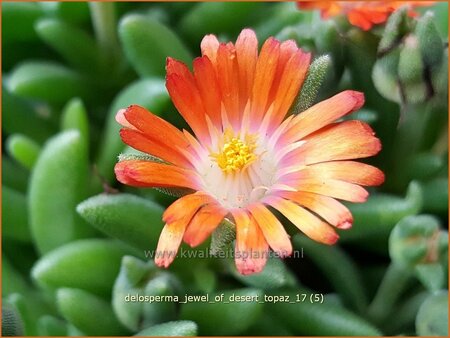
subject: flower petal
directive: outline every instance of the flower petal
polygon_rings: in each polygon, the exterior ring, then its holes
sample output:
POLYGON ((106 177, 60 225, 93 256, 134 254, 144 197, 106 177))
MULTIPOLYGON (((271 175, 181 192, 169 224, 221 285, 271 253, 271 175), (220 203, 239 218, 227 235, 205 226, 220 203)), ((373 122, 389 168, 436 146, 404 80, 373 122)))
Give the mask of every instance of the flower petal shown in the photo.
POLYGON ((222 221, 228 212, 227 210, 223 208, 217 204, 213 203, 204 206, 198 211, 192 219, 188 226, 183 238, 186 243, 193 247, 197 246, 203 242, 217 227, 222 221))
POLYGON ((351 10, 347 15, 348 19, 351 24, 360 28, 365 31, 367 31, 371 29, 373 25, 373 24, 370 19, 365 13, 358 10, 351 10))
POLYGON ((177 251, 181 243, 184 234, 188 225, 201 206, 209 201, 210 199, 207 195, 199 193, 196 193, 184 196, 174 202, 163 214, 163 219, 166 223, 160 236, 155 257, 155 263, 159 266, 167 268, 174 259, 175 259, 177 251))
POLYGON ((217 52, 220 44, 216 36, 212 34, 209 35, 207 35, 202 39, 201 44, 201 49, 202 55, 206 55, 211 61, 214 66, 216 62, 217 52))
POLYGON ((339 237, 332 227, 295 203, 279 197, 273 196, 268 200, 268 203, 283 214, 287 218, 298 228, 310 238, 321 243, 328 244, 330 245, 335 243, 339 237))
POLYGON ((320 216, 329 223, 334 226, 341 229, 347 229, 351 227, 353 222, 353 218, 351 212, 344 205, 333 198, 313 193, 302 191, 293 192, 287 191, 281 191, 277 193, 277 195, 286 199, 291 200, 302 206, 303 206, 320 216))
POLYGON ((366 186, 378 186, 384 182, 384 175, 382 171, 375 167, 364 163, 349 161, 334 161, 330 162, 323 162, 308 166, 306 170, 313 175, 330 178, 366 186))
POLYGON ((305 79, 310 62, 311 54, 309 53, 304 53, 299 49, 288 61, 280 78, 280 82, 277 89, 274 99, 275 118, 272 121, 270 131, 274 130, 281 122, 288 112, 288 111, 297 95, 305 79))
POLYGON ((239 110, 243 111, 250 97, 252 90, 258 54, 258 41, 255 32, 250 29, 243 29, 239 35, 235 44, 237 61, 239 73, 240 101, 239 110))
POLYGON ((268 258, 268 253, 269 247, 260 229, 254 219, 245 211, 241 209, 232 211, 236 226, 235 263, 238 271, 242 274, 245 275, 261 272, 265 265, 268 258))
POLYGON ((236 53, 234 45, 230 43, 226 44, 221 43, 217 53, 217 76, 221 93, 221 98, 227 114, 228 119, 236 131, 240 123, 239 101, 239 86, 238 67, 236 59, 236 53))
POLYGON ((200 140, 207 142, 209 138, 208 130, 205 118, 206 112, 198 89, 194 78, 185 65, 177 61, 172 61, 177 63, 168 68, 168 72, 166 78, 166 87, 176 108, 186 121, 200 140))
POLYGON ((186 223, 182 221, 179 221, 174 223, 165 225, 160 235, 155 255, 155 264, 160 267, 168 267, 176 257, 178 249, 181 243, 186 226, 186 223))
POLYGON ((276 39, 272 38, 267 39, 263 45, 256 65, 255 76, 252 92, 251 100, 252 102, 252 112, 253 114, 252 119, 257 123, 262 120, 263 115, 267 107, 269 94, 276 72, 280 51, 280 43, 276 39))
POLYGON ((250 205, 249 204, 248 209, 252 215, 259 226, 265 238, 272 250, 276 252, 281 257, 285 257, 291 255, 292 251, 292 245, 289 236, 282 225, 273 213, 269 210, 263 204, 259 203, 254 204, 250 205))
POLYGON ((381 149, 381 143, 379 139, 375 137, 373 131, 368 124, 355 120, 351 120, 333 124, 305 138, 306 144, 286 155, 282 162, 290 163, 296 158, 302 164, 311 164, 339 160, 348 160, 368 157, 377 154, 381 149))
POLYGON ((161 143, 148 137, 142 133, 132 129, 124 128, 120 130, 120 135, 124 143, 125 143, 133 148, 154 156, 180 167, 187 168, 192 168, 191 161, 180 151, 177 149, 185 149, 185 146, 177 146, 175 142, 171 147, 165 143, 161 143))
POLYGON ((364 103, 364 94, 356 91, 348 90, 340 93, 326 100, 320 102, 294 117, 290 125, 280 140, 286 143, 291 143, 297 141, 314 132, 326 126, 345 115, 346 115, 361 108, 364 103))
POLYGON ((207 204, 211 203, 215 203, 215 200, 209 195, 201 192, 197 192, 192 194, 186 195, 180 198, 171 204, 165 211, 162 218, 164 222, 168 223, 172 223, 184 217, 189 216, 189 221, 190 221, 199 208, 207 204))
POLYGON ((133 186, 142 187, 183 187, 197 190, 199 186, 197 182, 196 174, 193 171, 172 165, 168 165, 159 163, 140 160, 119 161, 115 166, 115 173, 117 178, 121 183, 133 186))
POLYGON ((220 90, 215 70, 210 60, 207 56, 203 56, 194 60, 193 64, 195 80, 205 107, 208 107, 207 113, 216 127, 221 127, 221 101, 220 90))

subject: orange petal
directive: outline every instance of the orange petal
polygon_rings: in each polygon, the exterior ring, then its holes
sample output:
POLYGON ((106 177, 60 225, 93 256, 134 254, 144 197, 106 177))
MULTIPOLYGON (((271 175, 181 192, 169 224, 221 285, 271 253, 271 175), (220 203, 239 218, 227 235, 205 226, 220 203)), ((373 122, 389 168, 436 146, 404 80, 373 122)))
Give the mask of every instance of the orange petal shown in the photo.
POLYGON ((253 218, 246 211, 239 209, 232 211, 236 226, 235 263, 238 271, 242 274, 245 275, 261 272, 265 265, 268 258, 268 245, 261 231, 253 218))
POLYGON ((238 65, 237 65, 235 48, 232 43, 226 44, 221 43, 217 53, 217 76, 221 93, 222 101, 226 110, 227 116, 232 126, 236 129, 238 128, 240 120, 239 103, 239 82, 238 65))
POLYGON ((312 174, 310 175, 316 175, 322 177, 326 177, 366 186, 376 186, 382 184, 384 181, 384 175, 382 171, 375 167, 367 164, 351 161, 334 161, 330 162, 324 162, 308 166, 306 170, 312 174))
POLYGON ((184 241, 192 247, 194 247, 202 243, 217 227, 222 221, 228 212, 218 204, 209 204, 202 207, 195 215, 190 222, 186 231, 184 235, 184 241))
POLYGON ((131 105, 122 113, 127 122, 150 138, 157 140, 162 143, 164 142, 170 145, 177 145, 183 147, 187 147, 188 144, 182 132, 171 124, 140 106, 136 105, 131 105))
POLYGON ((335 243, 339 237, 333 228, 303 208, 296 204, 280 197, 272 196, 268 201, 269 204, 278 210, 298 228, 310 238, 321 243, 328 244, 330 245, 335 243))
POLYGON ((175 144, 169 145, 165 143, 161 143, 151 139, 147 137, 142 133, 138 131, 131 129, 124 128, 120 130, 120 135, 124 143, 138 150, 157 157, 165 161, 181 167, 187 168, 191 168, 192 166, 191 162, 185 157, 181 151, 178 150, 186 147, 180 147, 175 144))
POLYGON ((192 194, 186 195, 178 199, 169 206, 165 211, 162 218, 164 222, 168 223, 172 223, 189 214, 190 219, 192 218, 199 208, 207 204, 216 203, 213 197, 209 195, 202 192, 197 192, 192 194))
POLYGON ((200 140, 207 142, 209 138, 208 130, 205 118, 206 113, 203 105, 199 91, 195 84, 191 78, 187 78, 176 73, 167 74, 166 81, 166 86, 174 104, 180 113, 200 140))
POLYGON ((279 56, 275 73, 275 76, 272 83, 270 92, 269 97, 269 103, 275 100, 276 96, 275 96, 282 76, 285 68, 288 62, 292 57, 299 49, 295 41, 293 40, 283 41, 280 45, 280 49, 279 56))
POLYGON ((221 103, 220 90, 215 70, 211 62, 207 56, 203 56, 203 57, 195 59, 193 63, 194 74, 197 85, 205 107, 208 107, 207 112, 215 126, 221 126, 221 103))
POLYGON ((371 29, 374 23, 370 20, 370 16, 368 17, 358 10, 351 10, 347 15, 348 19, 351 24, 360 28, 365 31, 367 31, 371 29))
POLYGON ((351 227, 353 222, 353 218, 351 212, 342 204, 333 198, 308 192, 302 191, 293 192, 287 191, 282 191, 277 193, 277 195, 286 199, 292 200, 298 204, 307 208, 321 217, 329 223, 341 229, 347 229, 351 227))
POLYGON ((272 250, 276 252, 281 257, 285 257, 291 255, 292 251, 292 245, 288 235, 279 220, 274 216, 272 212, 267 209, 262 203, 256 203, 249 206, 248 205, 248 209, 252 215, 259 226, 265 238, 272 250))
POLYGON ((239 107, 240 111, 244 111, 245 106, 250 97, 252 90, 258 53, 258 41, 255 32, 250 29, 243 29, 239 35, 235 44, 237 61, 239 73, 239 84, 240 92, 239 96, 240 100, 240 105, 239 107))
POLYGON ((172 165, 168 165, 154 162, 138 160, 119 161, 115 166, 115 173, 118 180, 119 181, 124 184, 140 187, 184 187, 197 190, 198 187, 196 175, 193 171, 172 165))
POLYGON ((182 62, 170 57, 167 57, 166 62, 166 71, 167 75, 173 74, 177 74, 182 77, 189 81, 193 86, 194 82, 194 78, 187 65, 182 62))
POLYGON ((280 52, 280 42, 271 37, 266 40, 262 47, 256 66, 254 83, 252 90, 252 111, 253 115, 252 118, 257 124, 261 120, 267 106, 269 93, 275 76, 280 52))
POLYGON ((340 93, 326 100, 320 102, 294 117, 289 127, 280 139, 287 143, 291 143, 301 139, 310 134, 326 126, 345 115, 357 110, 364 104, 364 93, 348 90, 340 93))
POLYGON ((220 43, 215 35, 209 34, 211 35, 207 35, 202 39, 201 44, 201 49, 202 55, 206 55, 209 58, 213 65, 215 65, 216 61, 217 53, 219 46, 220 43))
POLYGON ((373 131, 367 123, 354 120, 337 123, 329 126, 305 138, 306 144, 288 154, 284 160, 288 162, 298 158, 302 164, 311 164, 330 161, 341 160, 348 160, 368 157, 377 154, 381 149, 381 143, 379 139, 375 137, 373 131))
POLYGON ((155 255, 155 264, 160 267, 168 267, 176 257, 178 249, 181 243, 186 226, 185 222, 180 221, 172 224, 166 224, 163 229, 160 235, 155 255))
POLYGON ((305 79, 310 62, 311 54, 309 53, 304 53, 299 49, 288 61, 280 78, 280 82, 275 95, 274 99, 275 104, 274 108, 275 112, 275 117, 272 121, 272 130, 279 125, 286 115, 298 93, 305 79))
POLYGON ((299 191, 305 191, 348 201, 357 203, 366 201, 369 193, 363 188, 358 185, 338 180, 330 179, 326 179, 318 177, 302 177, 290 181, 282 182, 294 187, 299 191))

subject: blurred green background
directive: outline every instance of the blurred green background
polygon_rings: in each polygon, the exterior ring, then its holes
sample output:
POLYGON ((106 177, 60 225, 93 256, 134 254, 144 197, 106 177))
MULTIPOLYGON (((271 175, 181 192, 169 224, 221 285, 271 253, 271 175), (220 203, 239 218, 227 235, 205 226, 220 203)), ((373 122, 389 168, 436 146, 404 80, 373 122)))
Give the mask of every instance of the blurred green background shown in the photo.
MULTIPOLYGON (((323 21, 317 11, 299 11, 293 3, 225 2, 208 3, 170 3, 2 2, 2 335, 86 335, 447 335, 448 299, 448 5, 443 1, 419 10, 422 15, 414 20, 401 10, 393 14, 388 23, 366 32, 350 26, 344 17, 323 21), (295 249, 303 251, 303 258, 270 259, 263 273, 245 277, 238 274, 231 259, 177 259, 168 270, 156 268, 144 250, 154 250, 162 227, 161 214, 174 198, 153 189, 135 189, 117 184, 112 170, 119 154, 132 152, 121 142, 115 112, 130 104, 139 104, 181 128, 186 126, 170 101, 164 82, 166 56, 170 56, 190 64, 200 53, 199 43, 204 35, 214 33, 223 41, 233 41, 244 27, 254 28, 261 44, 268 36, 296 40, 299 46, 313 53, 316 60, 309 76, 314 94, 304 106, 348 88, 364 91, 367 100, 364 108, 348 117, 369 122, 382 141, 383 151, 370 162, 383 169, 387 179, 385 185, 373 190, 367 203, 349 206, 355 218, 353 228, 342 233, 337 246, 322 246, 299 234, 292 237, 295 249), (198 295, 282 296, 307 294, 307 299, 294 304, 246 302, 216 303, 124 302, 127 293, 151 296, 198 295), (324 295, 322 304, 309 302, 309 295, 324 295)), ((197 249, 184 250, 207 250, 209 242, 197 249)))

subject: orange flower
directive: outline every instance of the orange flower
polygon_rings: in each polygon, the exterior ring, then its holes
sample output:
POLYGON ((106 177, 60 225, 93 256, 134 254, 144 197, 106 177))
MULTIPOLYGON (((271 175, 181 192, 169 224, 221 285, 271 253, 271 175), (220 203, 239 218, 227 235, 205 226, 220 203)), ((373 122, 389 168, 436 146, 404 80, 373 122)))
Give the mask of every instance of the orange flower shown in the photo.
POLYGON ((400 7, 405 5, 410 7, 409 16, 414 16, 417 14, 411 9, 417 6, 429 6, 433 4, 433 1, 411 1, 407 2, 401 1, 301 1, 296 3, 300 9, 319 9, 321 12, 322 18, 327 19, 342 14, 346 15, 351 24, 367 31, 371 29, 373 25, 384 23, 392 12, 400 7))
POLYGON ((143 108, 135 105, 119 111, 116 120, 125 127, 119 132, 124 142, 141 151, 159 158, 164 161, 125 160, 116 164, 115 171, 118 180, 125 184, 142 187, 187 188, 189 192, 169 206, 162 216, 166 224, 159 239, 156 262, 158 266, 168 267, 173 260, 182 241, 194 247, 206 240, 226 216, 236 224, 235 263, 241 274, 261 272, 266 262, 269 247, 281 257, 290 256, 292 247, 288 234, 269 207, 278 210, 309 237, 321 243, 334 244, 339 237, 333 228, 348 229, 352 224, 352 213, 336 199, 364 203, 369 193, 359 185, 374 186, 384 182, 384 174, 375 167, 351 160, 372 156, 380 151, 381 145, 368 124, 358 121, 333 122, 360 108, 364 102, 363 93, 347 90, 315 105, 300 114, 287 116, 288 111, 302 86, 312 57, 298 48, 293 40, 281 43, 272 37, 265 41, 258 56, 258 43, 255 33, 249 29, 244 29, 235 43, 220 43, 214 35, 207 35, 201 43, 202 56, 193 60, 193 75, 184 64, 171 58, 167 59, 167 88, 175 105, 194 133, 181 131, 143 108))

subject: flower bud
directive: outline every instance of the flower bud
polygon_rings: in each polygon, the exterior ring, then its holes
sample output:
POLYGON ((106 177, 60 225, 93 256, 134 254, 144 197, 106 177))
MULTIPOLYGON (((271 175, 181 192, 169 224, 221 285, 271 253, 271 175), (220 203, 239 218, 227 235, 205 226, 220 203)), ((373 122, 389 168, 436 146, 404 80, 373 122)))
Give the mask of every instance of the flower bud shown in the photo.
POLYGON ((448 249, 448 245, 447 232, 440 229, 438 220, 432 216, 424 215, 406 217, 398 223, 392 231, 389 240, 389 251, 393 263, 408 267, 414 270, 416 276, 428 290, 436 290, 442 287, 445 281, 445 267, 447 264, 446 260, 448 249))
POLYGON ((438 93, 443 93, 444 88, 447 88, 447 78, 443 79, 441 74, 444 70, 445 52, 442 39, 432 20, 433 16, 430 11, 416 22, 408 17, 406 8, 401 8, 390 17, 378 47, 378 58, 373 68, 372 77, 376 88, 385 98, 398 103, 421 103, 430 100, 438 93))

